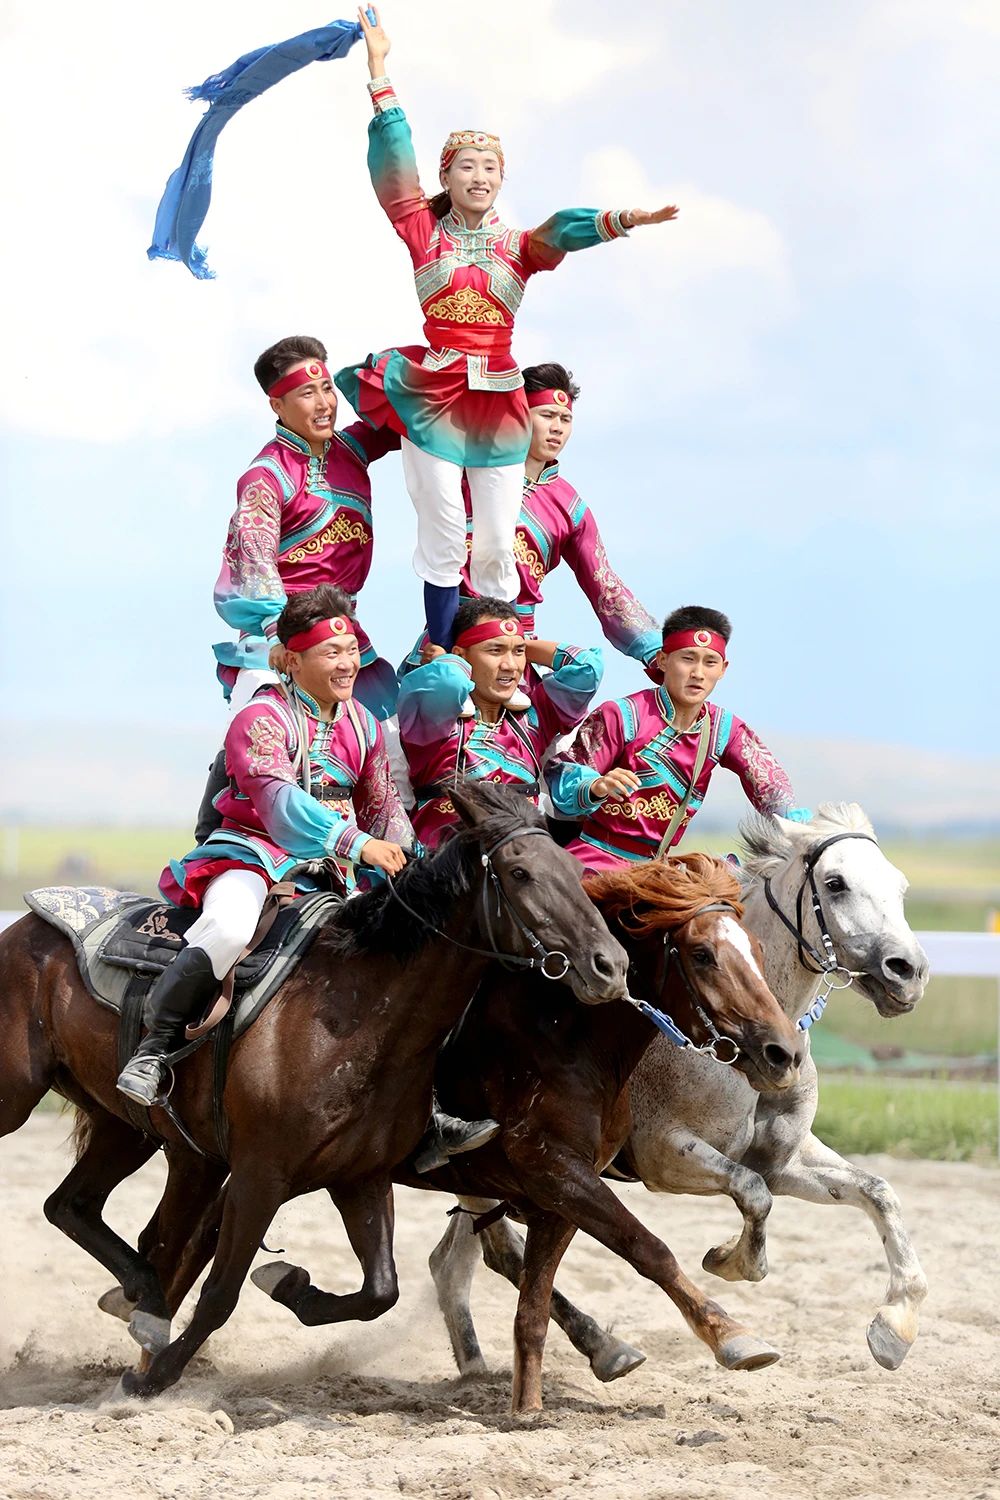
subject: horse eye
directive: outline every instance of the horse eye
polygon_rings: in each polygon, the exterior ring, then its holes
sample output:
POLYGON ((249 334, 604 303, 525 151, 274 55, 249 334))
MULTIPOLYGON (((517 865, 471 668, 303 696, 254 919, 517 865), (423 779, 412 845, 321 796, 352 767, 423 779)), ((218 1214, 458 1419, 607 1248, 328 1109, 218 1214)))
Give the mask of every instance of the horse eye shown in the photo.
POLYGON ((830 893, 835 894, 842 893, 847 890, 847 886, 842 876, 836 874, 828 877, 824 882, 825 887, 830 893))
POLYGON ((511 869, 510 874, 512 879, 519 882, 524 882, 530 880, 530 874, 522 867, 516 866, 511 869))
POLYGON ((714 954, 711 949, 704 947, 699 947, 692 950, 692 958, 695 963, 701 966, 708 966, 714 963, 714 954))

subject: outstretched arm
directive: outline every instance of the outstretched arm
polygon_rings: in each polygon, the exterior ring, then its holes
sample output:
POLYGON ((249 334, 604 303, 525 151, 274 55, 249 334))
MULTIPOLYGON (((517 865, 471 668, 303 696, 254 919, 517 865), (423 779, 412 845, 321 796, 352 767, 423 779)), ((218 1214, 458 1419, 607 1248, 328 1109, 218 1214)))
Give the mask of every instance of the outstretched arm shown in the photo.
POLYGON ((661 645, 661 633, 655 620, 630 591, 611 565, 599 530, 591 510, 577 498, 573 514, 576 524, 570 537, 564 545, 563 554, 595 612, 605 636, 614 647, 626 655, 647 665, 654 659, 661 645))
POLYGON ((591 208, 559 210, 535 230, 522 232, 520 251, 525 270, 530 275, 537 271, 554 269, 568 253, 591 247, 625 235, 634 227, 664 222, 674 219, 679 211, 675 205, 652 211, 637 209, 602 211, 591 208))
POLYGON ((391 43, 380 23, 378 9, 371 7, 376 22, 372 23, 363 7, 358 13, 367 48, 370 79, 368 86, 375 113, 369 127, 368 167, 379 204, 413 255, 422 251, 436 223, 421 187, 409 125, 385 71, 385 64, 391 43))
POLYGON ((745 722, 734 718, 731 733, 719 763, 739 776, 745 793, 755 810, 763 814, 789 817, 796 821, 808 821, 812 815, 808 808, 793 807, 795 799, 790 780, 774 754, 745 722))
POLYGON ((385 60, 391 48, 391 42, 381 23, 378 7, 358 7, 358 19, 365 39, 370 77, 374 80, 381 79, 385 73, 385 60), (369 19, 369 11, 374 18, 374 22, 369 19))

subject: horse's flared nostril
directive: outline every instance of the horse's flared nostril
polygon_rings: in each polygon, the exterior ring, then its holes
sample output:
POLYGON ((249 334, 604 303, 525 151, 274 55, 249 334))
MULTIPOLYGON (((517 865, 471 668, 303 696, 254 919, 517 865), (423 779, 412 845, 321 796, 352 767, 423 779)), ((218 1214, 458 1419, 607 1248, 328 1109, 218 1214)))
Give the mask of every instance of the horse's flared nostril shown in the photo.
POLYGON ((894 956, 883 960, 883 969, 891 978, 907 983, 916 977, 916 969, 910 961, 901 956, 894 956))
POLYGON ((791 1050, 778 1043, 771 1042, 766 1044, 763 1049, 763 1056, 768 1066, 776 1072, 784 1072, 796 1065, 798 1060, 791 1050))
POLYGON ((619 967, 610 956, 600 950, 596 950, 593 959, 593 966, 598 975, 603 979, 610 980, 616 976, 619 967))

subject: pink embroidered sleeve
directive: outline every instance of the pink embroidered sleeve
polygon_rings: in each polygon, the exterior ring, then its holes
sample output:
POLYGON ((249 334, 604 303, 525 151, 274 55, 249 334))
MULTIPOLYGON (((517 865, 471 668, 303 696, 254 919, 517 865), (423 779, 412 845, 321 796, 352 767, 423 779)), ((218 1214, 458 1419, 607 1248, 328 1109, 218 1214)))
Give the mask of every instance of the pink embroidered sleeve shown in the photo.
POLYGON ((374 837, 396 843, 408 848, 414 845, 414 834, 391 773, 388 757, 380 725, 375 721, 376 740, 368 749, 354 793, 354 804, 357 822, 360 828, 374 837))
POLYGON ((661 644, 661 633, 654 619, 629 590, 611 565, 600 533, 590 508, 585 506, 582 515, 563 547, 563 556, 572 569, 581 588, 591 604, 608 641, 621 652, 644 663, 654 657, 661 644))
POLYGON ((773 753, 747 724, 734 717, 731 735, 719 763, 738 775, 748 799, 759 813, 783 815, 793 804, 795 799, 789 778, 773 753))
POLYGON ((238 480, 236 509, 230 521, 221 570, 215 586, 214 600, 217 611, 231 627, 245 634, 276 636, 275 623, 287 599, 276 564, 281 528, 281 500, 274 478, 265 468, 251 468, 238 480))

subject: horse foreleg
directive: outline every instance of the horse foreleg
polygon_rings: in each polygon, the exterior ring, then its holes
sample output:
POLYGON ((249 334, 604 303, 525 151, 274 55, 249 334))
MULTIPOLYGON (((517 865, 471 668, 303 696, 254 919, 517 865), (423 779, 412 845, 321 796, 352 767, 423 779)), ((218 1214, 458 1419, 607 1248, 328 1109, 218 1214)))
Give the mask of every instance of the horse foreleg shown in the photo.
POLYGON ((773 1193, 823 1204, 842 1203, 864 1210, 872 1221, 883 1243, 889 1267, 889 1281, 884 1301, 868 1328, 867 1339, 873 1357, 885 1368, 898 1369, 918 1334, 919 1308, 927 1293, 927 1281, 905 1227, 897 1194, 885 1180, 867 1172, 845 1160, 810 1133, 803 1141, 795 1155, 767 1179, 773 1193))
POLYGON ((95 1106, 87 1111, 91 1127, 85 1146, 74 1168, 45 1202, 44 1211, 46 1218, 118 1278, 130 1333, 145 1350, 164 1347, 169 1331, 166 1303, 157 1272, 150 1262, 111 1230, 101 1217, 110 1192, 147 1162, 156 1150, 156 1144, 111 1113, 95 1106))
POLYGON ((699 1195, 723 1194, 732 1198, 744 1219, 742 1230, 728 1241, 708 1251, 701 1264, 706 1271, 730 1281, 760 1281, 767 1275, 766 1240, 766 1222, 772 1206, 772 1196, 764 1179, 759 1173, 730 1159, 693 1133, 672 1131, 651 1159, 648 1151, 643 1153, 640 1168, 645 1186, 652 1191, 684 1192, 699 1195))
POLYGON ((346 1321, 372 1321, 387 1312, 398 1301, 398 1284, 393 1256, 393 1201, 391 1185, 383 1180, 351 1191, 330 1189, 330 1193, 341 1215, 351 1244, 362 1266, 364 1278, 362 1288, 357 1292, 340 1295, 326 1292, 313 1285, 306 1269, 279 1261, 260 1267, 252 1273, 252 1282, 276 1301, 290 1308, 304 1325, 313 1326, 346 1321))
POLYGON ((530 1220, 524 1250, 524 1265, 514 1326, 514 1351, 511 1408, 514 1415, 542 1410, 542 1360, 549 1318, 552 1288, 558 1266, 576 1231, 575 1225, 554 1214, 533 1214, 530 1220))
POLYGON ((707 1298, 683 1272, 668 1247, 635 1218, 596 1173, 591 1163, 574 1153, 552 1150, 546 1156, 545 1175, 540 1174, 535 1163, 521 1168, 522 1182, 535 1203, 566 1218, 632 1265, 639 1274, 655 1283, 670 1297, 694 1333, 708 1345, 718 1363, 729 1369, 755 1369, 770 1365, 780 1357, 778 1352, 728 1315, 718 1304, 707 1298))
POLYGON ((235 1307, 247 1272, 276 1211, 285 1200, 286 1191, 284 1183, 272 1178, 262 1179, 245 1172, 233 1176, 227 1188, 218 1244, 212 1269, 202 1289, 189 1324, 183 1333, 155 1356, 146 1372, 124 1371, 121 1383, 126 1394, 146 1397, 158 1394, 178 1380, 187 1364, 212 1333, 227 1321, 235 1307))
POLYGON ((438 1303, 446 1324, 454 1357, 462 1376, 485 1373, 486 1368, 471 1312, 470 1292, 473 1275, 480 1259, 480 1247, 472 1225, 472 1215, 486 1213, 497 1204, 495 1200, 462 1197, 458 1200, 464 1211, 451 1218, 443 1235, 429 1256, 429 1266, 435 1286, 438 1303))

